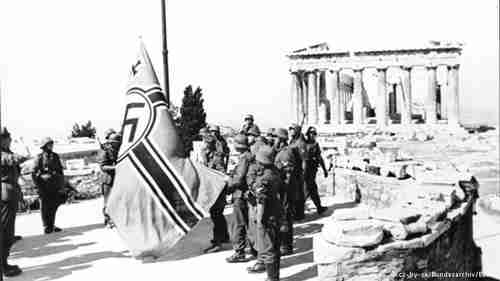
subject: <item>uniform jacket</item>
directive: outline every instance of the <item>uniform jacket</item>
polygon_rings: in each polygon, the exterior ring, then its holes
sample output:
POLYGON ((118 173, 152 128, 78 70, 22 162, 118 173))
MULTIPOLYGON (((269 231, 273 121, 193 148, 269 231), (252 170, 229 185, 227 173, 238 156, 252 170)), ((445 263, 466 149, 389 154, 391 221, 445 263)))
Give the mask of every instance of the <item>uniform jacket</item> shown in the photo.
POLYGON ((306 142, 306 152, 304 160, 306 162, 306 166, 307 168, 316 169, 319 167, 321 159, 321 149, 319 145, 316 141, 312 141, 314 142, 306 142))
POLYGON ((260 134, 260 130, 258 126, 255 124, 250 125, 250 126, 246 124, 243 124, 242 128, 240 129, 240 133, 243 134, 247 134, 251 128, 255 128, 253 129, 260 134))
POLYGON ((247 180, 247 175, 249 168, 252 163, 254 159, 253 155, 249 151, 242 153, 239 157, 238 162, 233 173, 229 179, 227 187, 228 193, 232 193, 233 199, 238 198, 242 198, 245 194, 248 189, 247 180))
POLYGON ((279 218, 281 213, 281 208, 279 194, 283 188, 283 184, 278 171, 276 167, 272 166, 270 167, 266 167, 258 163, 254 163, 249 168, 247 176, 247 181, 251 193, 255 198, 255 203, 257 207, 262 209, 262 212, 258 212, 259 217, 256 220, 264 222, 271 217, 279 218))
POLYGON ((208 167, 222 172, 226 172, 226 160, 229 150, 226 143, 221 141, 218 139, 213 143, 209 143, 205 142, 202 149, 202 163, 208 167))
POLYGON ((32 176, 34 181, 39 189, 40 192, 45 193, 50 193, 57 192, 64 184, 64 177, 62 164, 59 157, 56 153, 52 152, 48 152, 44 151, 38 155, 35 160, 35 164, 32 176))
POLYGON ((16 202, 19 200, 19 196, 21 196, 21 191, 19 186, 18 181, 20 174, 20 165, 26 158, 22 156, 18 155, 14 153, 9 150, 1 150, 1 163, 0 167, 1 185, 1 201, 16 202))
POLYGON ((108 143, 103 145, 103 149, 100 153, 99 158, 99 163, 102 171, 101 176, 101 180, 102 184, 113 185, 115 175, 115 171, 112 169, 107 169, 106 166, 115 166, 117 160, 118 152, 117 148, 108 143))
POLYGON ((301 161, 301 165, 299 165, 299 167, 302 171, 305 170, 305 161, 304 161, 307 157, 307 146, 306 141, 303 135, 301 134, 298 138, 294 139, 290 142, 289 147, 295 147, 298 152, 298 153, 300 156, 301 161))

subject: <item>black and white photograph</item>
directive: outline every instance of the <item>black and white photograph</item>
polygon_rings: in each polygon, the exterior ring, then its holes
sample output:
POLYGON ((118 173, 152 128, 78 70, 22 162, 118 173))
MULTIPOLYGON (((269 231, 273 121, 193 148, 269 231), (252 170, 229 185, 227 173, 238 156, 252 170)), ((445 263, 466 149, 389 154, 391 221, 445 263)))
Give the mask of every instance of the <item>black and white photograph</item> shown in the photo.
POLYGON ((132 0, 120 1, 4 0, 0 1, 0 281, 158 280, 185 281, 341 281, 466 280, 500 281, 500 87, 500 9, 498 0, 431 0, 409 1, 387 0, 238 0, 132 0))

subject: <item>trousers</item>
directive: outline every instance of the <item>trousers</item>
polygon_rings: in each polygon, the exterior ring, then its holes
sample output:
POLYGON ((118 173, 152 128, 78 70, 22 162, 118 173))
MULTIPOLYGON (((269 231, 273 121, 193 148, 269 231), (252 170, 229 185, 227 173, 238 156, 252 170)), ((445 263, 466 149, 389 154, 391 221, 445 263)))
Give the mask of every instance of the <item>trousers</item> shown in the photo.
POLYGON ((57 200, 55 196, 47 195, 45 195, 40 197, 41 205, 41 215, 42 221, 44 228, 53 228, 55 223, 55 219, 57 210, 59 206, 59 202, 57 202, 57 200))
POLYGON ((18 202, 8 201, 2 201, 0 204, 0 211, 1 229, 3 236, 2 246, 3 252, 0 257, 2 265, 4 265, 7 263, 7 259, 10 253, 10 250, 14 242, 14 236, 15 220, 18 206, 18 202))
POLYGON ((243 198, 233 198, 233 213, 235 218, 235 222, 233 232, 233 236, 232 240, 233 244, 233 248, 238 254, 243 254, 247 245, 248 239, 247 232, 249 225, 248 209, 247 200, 243 198))
POLYGON ((213 237, 212 242, 215 244, 219 243, 223 243, 229 240, 229 236, 227 222, 223 214, 226 202, 225 193, 223 190, 219 196, 216 201, 210 209, 209 211, 210 215, 213 225, 213 237))

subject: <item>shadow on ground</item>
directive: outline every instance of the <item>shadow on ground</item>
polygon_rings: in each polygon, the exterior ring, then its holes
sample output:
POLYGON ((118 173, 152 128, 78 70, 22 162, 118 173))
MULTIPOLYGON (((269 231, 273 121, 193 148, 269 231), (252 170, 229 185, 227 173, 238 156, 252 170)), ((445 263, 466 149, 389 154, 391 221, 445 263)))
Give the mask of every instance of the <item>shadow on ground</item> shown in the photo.
MULTIPOLYGON (((98 228, 102 228, 102 224, 94 224, 90 225, 68 228, 59 233, 55 233, 47 235, 26 236, 22 240, 15 244, 10 257, 14 259, 47 256, 69 251, 82 247, 93 245, 96 242, 82 243, 78 244, 64 243, 71 241, 70 237, 74 236, 83 235, 87 232, 98 228), (53 246, 49 244, 63 244, 53 246)), ((9 280, 54 280, 71 274, 75 271, 90 268, 95 261, 108 258, 130 258, 125 251, 121 252, 104 251, 100 252, 94 252, 71 257, 55 262, 22 268, 24 273, 18 277, 9 280)))

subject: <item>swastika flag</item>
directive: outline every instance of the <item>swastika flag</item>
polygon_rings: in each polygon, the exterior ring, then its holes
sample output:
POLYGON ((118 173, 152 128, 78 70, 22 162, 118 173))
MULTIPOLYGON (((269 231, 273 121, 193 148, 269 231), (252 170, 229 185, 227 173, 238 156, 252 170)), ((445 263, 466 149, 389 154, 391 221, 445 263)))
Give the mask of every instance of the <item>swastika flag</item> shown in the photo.
POLYGON ((132 65, 130 81, 126 94, 126 103, 122 126, 123 139, 117 161, 115 181, 109 196, 106 208, 116 227, 119 234, 135 257, 161 256, 198 224, 201 219, 208 216, 208 210, 216 200, 224 186, 224 175, 190 160, 183 155, 183 145, 178 135, 147 51, 142 41, 138 58, 132 65))

